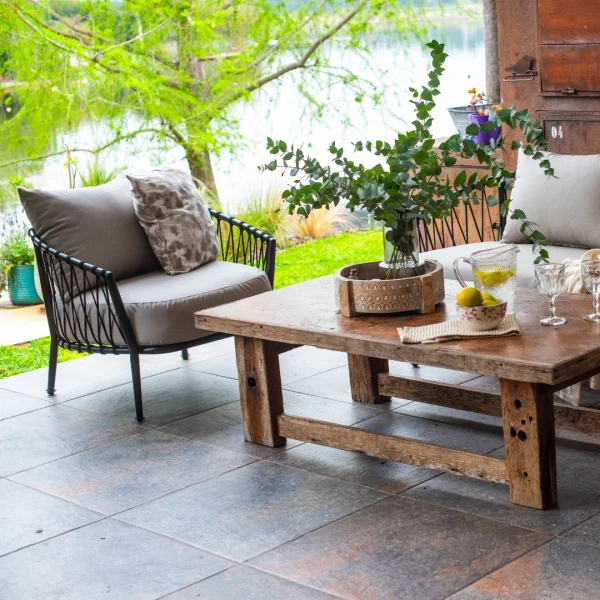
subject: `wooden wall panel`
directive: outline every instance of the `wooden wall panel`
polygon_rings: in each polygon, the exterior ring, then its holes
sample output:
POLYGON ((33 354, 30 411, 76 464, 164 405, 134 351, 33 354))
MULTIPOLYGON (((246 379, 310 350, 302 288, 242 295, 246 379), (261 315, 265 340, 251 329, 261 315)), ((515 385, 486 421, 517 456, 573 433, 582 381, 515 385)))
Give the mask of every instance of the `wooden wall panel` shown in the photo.
POLYGON ((538 0, 539 28, 539 44, 577 44, 600 43, 600 2, 596 0, 538 0))
POLYGON ((541 86, 543 93, 554 93, 564 95, 570 95, 589 94, 600 95, 600 44, 589 44, 585 45, 539 45, 539 57, 542 82, 541 86))

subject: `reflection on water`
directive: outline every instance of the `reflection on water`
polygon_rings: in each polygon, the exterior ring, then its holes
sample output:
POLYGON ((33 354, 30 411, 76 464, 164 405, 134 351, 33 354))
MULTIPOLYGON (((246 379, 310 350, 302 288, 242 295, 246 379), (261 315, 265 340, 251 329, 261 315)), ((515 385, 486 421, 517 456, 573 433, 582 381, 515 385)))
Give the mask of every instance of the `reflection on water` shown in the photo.
MULTIPOLYGON (((298 92, 291 76, 280 86, 258 92, 251 102, 238 104, 230 110, 229 116, 238 121, 241 135, 233 153, 223 153, 213 161, 218 186, 223 205, 232 211, 245 199, 249 190, 260 188, 267 175, 257 173, 257 165, 267 161, 268 156, 264 149, 266 136, 304 145, 314 155, 326 158, 328 145, 333 141, 349 146, 350 142, 362 139, 394 139, 396 131, 405 129, 413 118, 408 87, 424 84, 429 64, 427 50, 417 41, 403 45, 390 35, 381 33, 373 35, 370 45, 373 62, 385 70, 385 83, 387 90, 380 105, 376 106, 358 102, 340 86, 322 93, 317 80, 312 91, 320 100, 329 100, 328 108, 319 121, 307 114, 305 102, 298 92)), ((469 87, 485 88, 483 24, 477 19, 454 18, 438 25, 430 35, 446 43, 448 55, 432 132, 438 138, 456 132, 445 107, 465 104, 469 87)), ((102 160, 109 169, 124 165, 131 170, 143 169, 152 165, 181 161, 183 157, 182 149, 174 147, 159 151, 148 138, 139 137, 135 140, 115 146, 103 153, 102 160)), ((36 187, 68 187, 68 180, 63 157, 59 156, 32 166, 27 180, 36 187)), ((86 123, 59 142, 59 148, 66 143, 71 146, 89 148, 99 145, 109 134, 107 127, 100 123, 86 123)), ((324 62, 331 66, 351 66, 354 71, 377 85, 374 72, 365 61, 350 51, 341 51, 333 46, 324 62)), ((79 168, 84 170, 91 159, 90 155, 78 154, 79 168)), ((11 176, 12 172, 3 172, 0 177, 11 176)), ((2 220, 2 208, 0 204, 0 225, 2 220)))

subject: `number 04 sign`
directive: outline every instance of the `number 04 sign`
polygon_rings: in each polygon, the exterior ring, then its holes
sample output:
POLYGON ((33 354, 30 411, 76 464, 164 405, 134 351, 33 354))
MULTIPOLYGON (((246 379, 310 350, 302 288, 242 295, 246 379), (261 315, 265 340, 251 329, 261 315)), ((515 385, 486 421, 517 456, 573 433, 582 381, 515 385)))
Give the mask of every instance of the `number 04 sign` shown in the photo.
POLYGON ((552 126, 551 131, 552 138, 556 139, 557 137, 562 139, 563 135, 562 126, 558 126, 558 129, 556 126, 552 126))

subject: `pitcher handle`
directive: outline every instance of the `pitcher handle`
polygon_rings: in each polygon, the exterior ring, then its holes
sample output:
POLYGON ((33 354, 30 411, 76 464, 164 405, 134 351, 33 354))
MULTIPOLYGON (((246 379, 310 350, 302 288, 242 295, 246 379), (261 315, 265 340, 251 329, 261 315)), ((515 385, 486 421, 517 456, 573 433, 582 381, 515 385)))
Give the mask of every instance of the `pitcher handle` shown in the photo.
POLYGON ((470 259, 465 257, 460 257, 455 259, 453 265, 455 276, 457 280, 462 287, 468 287, 461 276, 459 270, 459 264, 463 262, 468 264, 472 267, 470 259))

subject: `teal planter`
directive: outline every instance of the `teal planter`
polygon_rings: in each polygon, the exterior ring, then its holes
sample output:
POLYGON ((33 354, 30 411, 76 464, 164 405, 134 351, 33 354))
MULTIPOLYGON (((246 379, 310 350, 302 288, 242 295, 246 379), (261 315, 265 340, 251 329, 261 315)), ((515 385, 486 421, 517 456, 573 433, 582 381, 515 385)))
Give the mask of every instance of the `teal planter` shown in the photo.
POLYGON ((34 269, 33 265, 18 265, 12 267, 9 272, 7 278, 9 298, 14 305, 31 305, 40 304, 42 301, 38 295, 35 287, 34 274, 34 269))

